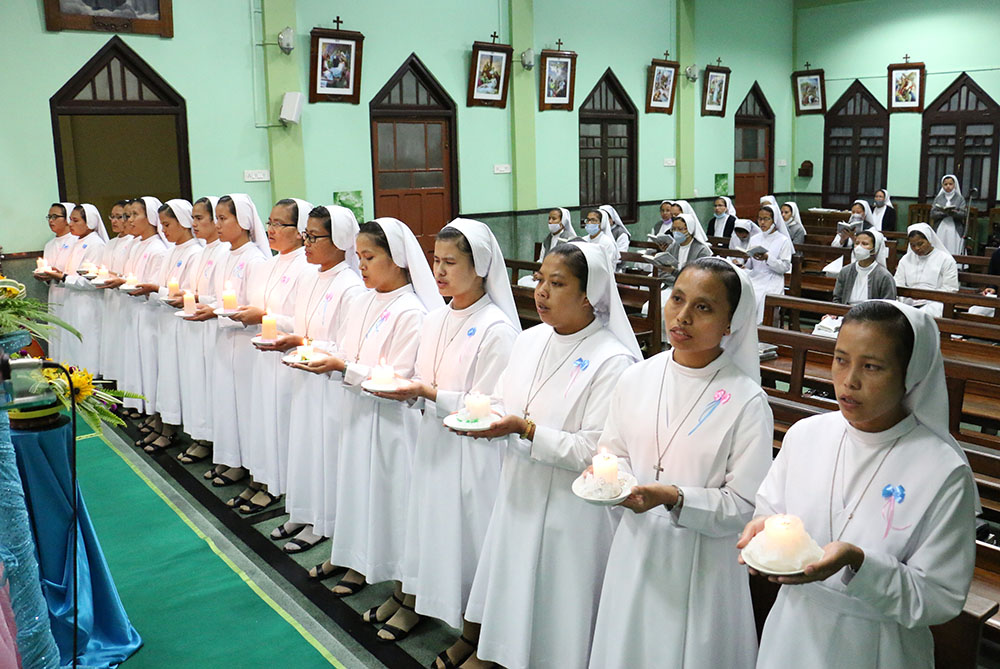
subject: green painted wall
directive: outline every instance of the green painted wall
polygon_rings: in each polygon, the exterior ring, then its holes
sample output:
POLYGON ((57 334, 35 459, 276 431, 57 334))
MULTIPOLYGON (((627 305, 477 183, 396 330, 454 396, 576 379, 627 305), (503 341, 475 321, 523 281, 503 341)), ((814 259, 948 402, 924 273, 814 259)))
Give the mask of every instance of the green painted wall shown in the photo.
MULTIPOLYGON (((123 35, 123 39, 185 98, 187 105, 192 181, 195 195, 241 191, 250 193, 263 212, 271 199, 269 183, 243 183, 243 170, 268 168, 267 131, 254 128, 251 70, 250 13, 246 1, 200 2, 181 1, 173 3, 175 38, 165 39, 155 36, 123 35)), ((45 32, 42 3, 19 0, 0 4, 0 88, 6 101, 0 108, 0 171, 0 242, 6 252, 39 250, 51 234, 41 217, 58 195, 48 99, 111 37, 105 33, 75 31, 45 32)), ((121 193, 127 197, 142 193, 121 193)))
MULTIPOLYGON (((996 38, 996 27, 1000 22, 1000 5, 979 0, 956 0, 944 4, 930 0, 858 0, 829 6, 803 8, 797 11, 796 58, 825 70, 828 106, 832 105, 857 77, 885 105, 887 93, 886 65, 903 61, 904 54, 925 63, 927 69, 925 105, 929 105, 964 70, 995 100, 1000 101, 1000 43, 996 38)), ((895 113, 890 116, 889 158, 886 187, 894 197, 913 198, 918 196, 922 123, 920 113, 895 113)), ((813 179, 795 179, 794 187, 797 191, 820 192, 822 188, 823 142, 824 123, 821 116, 802 116, 796 120, 795 164, 808 159, 815 164, 813 179)))

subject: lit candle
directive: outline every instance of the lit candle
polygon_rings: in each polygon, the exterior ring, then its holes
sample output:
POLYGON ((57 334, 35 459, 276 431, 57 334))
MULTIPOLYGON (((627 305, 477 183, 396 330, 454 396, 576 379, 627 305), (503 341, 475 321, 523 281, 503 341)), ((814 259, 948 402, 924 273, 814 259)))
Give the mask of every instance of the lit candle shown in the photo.
POLYGON ((297 355, 302 360, 309 360, 313 354, 313 347, 310 338, 303 338, 302 343, 297 349, 297 355))
POLYGON ((237 308, 237 299, 236 292, 232 287, 232 283, 227 281, 222 295, 223 303, 223 310, 228 311, 235 311, 237 308))
POLYGON ((799 517, 792 515, 779 514, 768 517, 765 521, 764 530, 767 540, 768 548, 781 554, 788 554, 798 550, 801 546, 805 545, 809 538, 804 528, 803 522, 799 517))
POLYGON ((167 288, 169 296, 174 296, 180 293, 179 282, 177 278, 173 277, 168 280, 167 288))
POLYGON ((110 275, 107 267, 102 265, 99 269, 97 274, 97 278, 103 280, 108 279, 110 275))
POLYGON ((267 312, 262 318, 262 325, 261 338, 266 341, 275 341, 277 338, 277 330, 276 317, 267 312))
POLYGON ((189 290, 185 290, 183 297, 183 309, 185 314, 192 315, 195 313, 195 295, 189 290))
POLYGON ((485 419, 490 413, 490 398, 487 396, 475 391, 468 394, 465 399, 465 406, 466 412, 469 418, 475 420, 485 419))
POLYGON ((372 382, 379 385, 390 385, 394 383, 395 376, 395 372, 393 367, 385 363, 385 359, 383 358, 380 364, 375 366, 373 369, 371 377, 372 382))
POLYGON ((36 260, 36 271, 41 272, 45 271, 46 267, 45 261, 43 257, 38 257, 36 260))
POLYGON ((593 471, 595 477, 604 481, 609 484, 618 484, 618 459, 615 455, 608 453, 606 448, 602 448, 600 452, 594 456, 592 461, 593 471))
POLYGON ((126 279, 125 286, 131 288, 135 288, 137 285, 137 277, 133 274, 129 274, 126 279))

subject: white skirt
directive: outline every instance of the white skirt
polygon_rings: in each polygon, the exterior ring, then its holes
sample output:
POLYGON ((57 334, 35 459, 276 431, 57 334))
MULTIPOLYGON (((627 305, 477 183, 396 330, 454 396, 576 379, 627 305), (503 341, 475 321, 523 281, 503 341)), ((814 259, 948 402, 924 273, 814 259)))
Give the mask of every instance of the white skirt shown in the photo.
POLYGON ((250 417, 253 407, 253 366, 258 353, 250 341, 260 328, 245 328, 241 325, 225 327, 220 325, 216 341, 213 384, 213 421, 214 463, 231 467, 244 467, 249 433, 252 428, 250 417))
POLYGON ((179 371, 181 404, 181 422, 186 432, 194 439, 211 441, 213 437, 213 409, 214 405, 212 375, 208 370, 214 370, 218 322, 216 318, 206 321, 185 321, 178 318, 180 325, 178 331, 179 371))
POLYGON ((285 494, 287 478, 287 463, 292 401, 292 390, 295 378, 303 372, 288 367, 281 363, 281 357, 286 353, 274 351, 258 351, 255 359, 253 387, 257 389, 253 396, 254 409, 251 415, 253 426, 247 447, 248 466, 256 482, 267 485, 269 494, 276 495, 285 494))
POLYGON ((175 315, 178 310, 162 304, 158 310, 159 344, 157 354, 156 390, 154 409, 165 423, 172 425, 180 425, 182 416, 180 366, 179 357, 180 331, 185 324, 175 315))

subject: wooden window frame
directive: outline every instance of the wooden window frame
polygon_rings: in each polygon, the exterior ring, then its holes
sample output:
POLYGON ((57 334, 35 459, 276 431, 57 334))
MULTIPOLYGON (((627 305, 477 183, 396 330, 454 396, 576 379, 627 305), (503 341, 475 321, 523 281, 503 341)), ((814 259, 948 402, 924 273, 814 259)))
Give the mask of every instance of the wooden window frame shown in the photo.
MULTIPOLYGON (((821 186, 823 207, 831 207, 830 195, 825 185, 831 170, 831 156, 828 151, 833 128, 848 127, 852 128, 853 134, 851 157, 852 165, 852 181, 857 192, 858 172, 857 166, 860 160, 860 152, 856 140, 862 127, 883 127, 885 138, 882 155, 884 169, 883 182, 876 188, 885 188, 888 177, 889 127, 889 112, 882 104, 860 80, 856 79, 847 89, 830 107, 824 116, 823 182, 821 186), (840 115, 839 111, 859 93, 879 112, 875 115, 840 115)), ((852 200, 869 195, 855 192, 850 195, 852 200)))
MULTIPOLYGON (((774 193, 774 165, 775 115, 771 107, 757 81, 755 81, 746 95, 741 101, 734 118, 734 137, 736 126, 764 127, 769 129, 768 138, 768 155, 767 166, 768 182, 767 193, 774 193), (739 113, 744 101, 753 94, 766 117, 743 115, 739 113)), ((734 148, 734 164, 735 162, 735 146, 734 148)), ((735 181, 735 168, 733 177, 735 181)))

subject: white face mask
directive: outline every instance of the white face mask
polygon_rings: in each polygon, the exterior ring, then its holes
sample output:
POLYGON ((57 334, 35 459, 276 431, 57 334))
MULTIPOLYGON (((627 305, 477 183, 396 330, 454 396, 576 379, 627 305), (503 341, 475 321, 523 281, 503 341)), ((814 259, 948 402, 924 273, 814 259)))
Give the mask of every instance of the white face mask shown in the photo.
POLYGON ((853 252, 855 257, 857 261, 862 261, 866 260, 871 257, 871 252, 867 247, 856 246, 853 252))
POLYGON ((556 235, 563 229, 561 224, 551 224, 551 223, 547 225, 551 234, 556 235))
POLYGON ((849 221, 851 223, 855 223, 860 222, 863 220, 863 216, 859 214, 852 214, 849 221))

